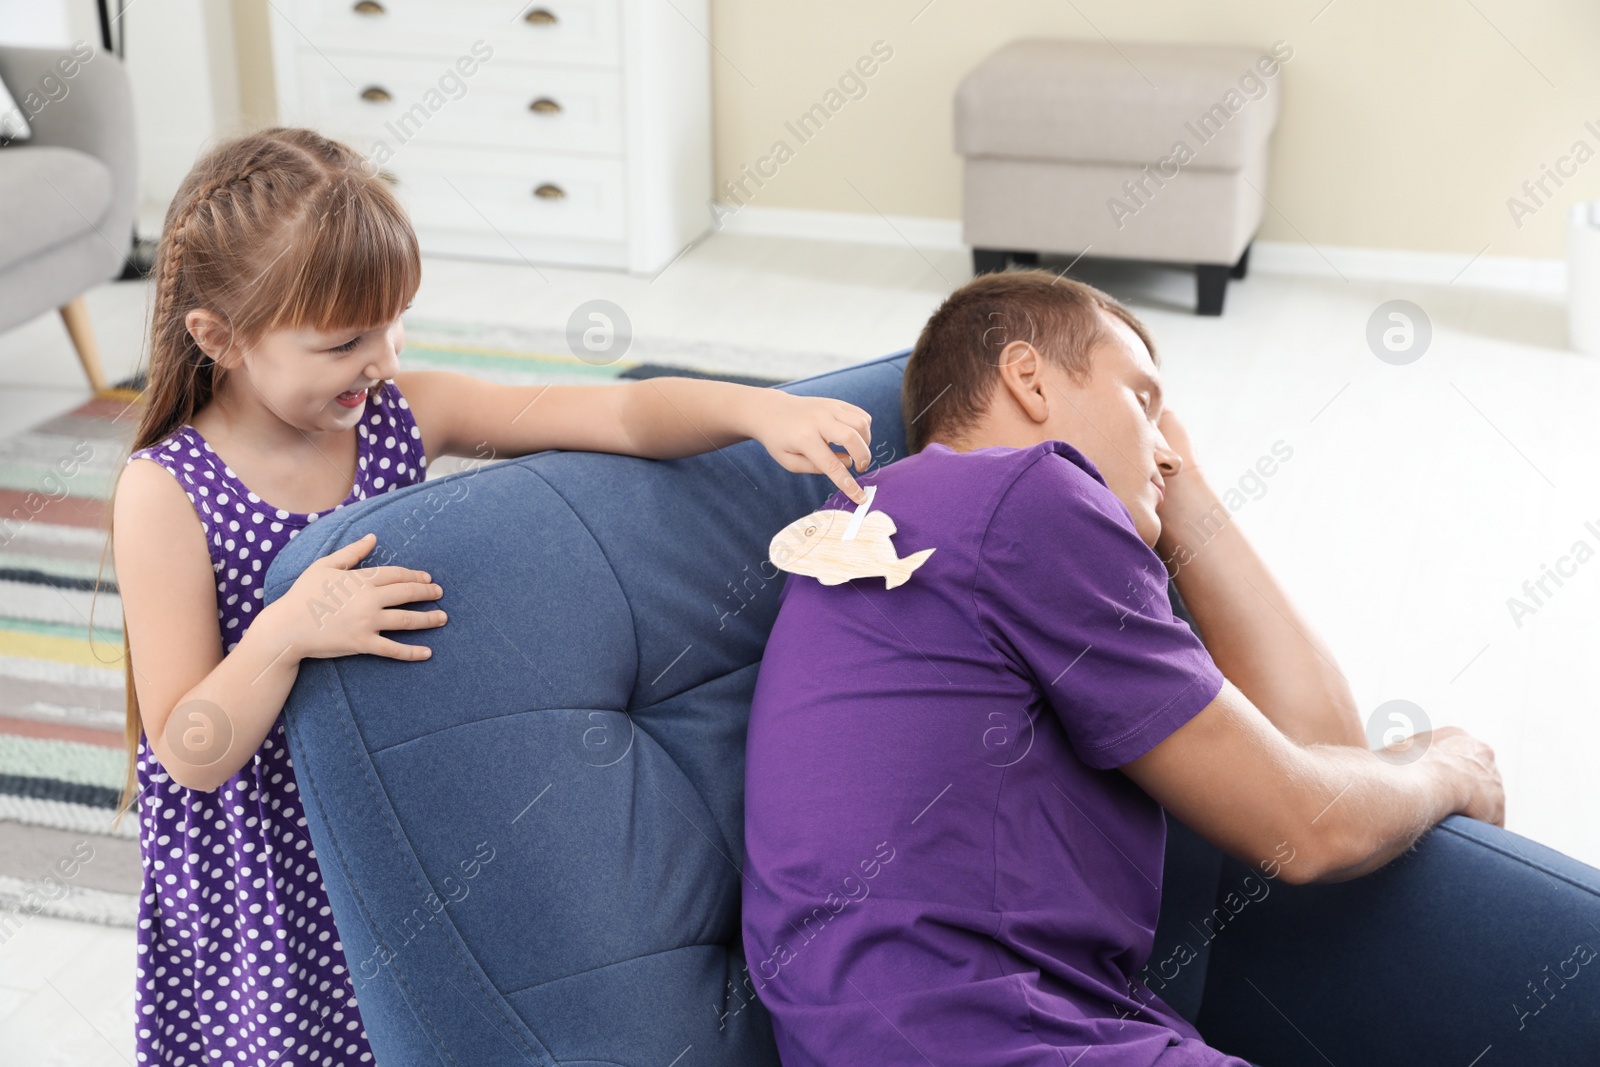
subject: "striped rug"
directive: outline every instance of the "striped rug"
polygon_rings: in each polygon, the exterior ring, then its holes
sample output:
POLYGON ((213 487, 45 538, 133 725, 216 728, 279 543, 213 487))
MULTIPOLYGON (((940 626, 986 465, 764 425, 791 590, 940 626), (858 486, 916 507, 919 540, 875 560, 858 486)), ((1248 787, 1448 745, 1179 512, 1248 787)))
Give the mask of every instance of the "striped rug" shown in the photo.
MULTIPOLYGON (((127 454, 137 419, 142 378, 136 376, 25 432, 0 440, 0 944, 35 913, 133 927, 140 875, 135 814, 110 825, 125 772, 121 605, 105 531, 109 492, 127 454)), ((646 357, 597 366, 567 355, 564 335, 408 323, 408 341, 401 362, 408 369, 449 369, 505 384, 596 381, 678 375, 769 385, 841 363, 833 358, 667 343, 633 346, 628 353, 646 357), (748 372, 753 369, 778 370, 781 379, 748 372)), ((431 476, 453 469, 446 457, 429 472, 431 476)))

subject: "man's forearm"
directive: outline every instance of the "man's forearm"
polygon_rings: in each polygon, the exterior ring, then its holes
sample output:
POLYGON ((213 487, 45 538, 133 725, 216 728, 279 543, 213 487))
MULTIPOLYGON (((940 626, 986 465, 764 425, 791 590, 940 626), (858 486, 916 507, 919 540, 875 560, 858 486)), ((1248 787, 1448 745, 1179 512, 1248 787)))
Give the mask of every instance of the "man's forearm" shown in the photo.
POLYGON ((1168 496, 1161 509, 1163 531, 1156 548, 1172 576, 1210 654, 1221 671, 1289 738, 1303 744, 1324 743, 1368 747, 1353 694, 1327 647, 1293 605, 1197 467, 1188 467, 1167 481, 1168 496))
POLYGON ((1411 847, 1419 837, 1446 816, 1463 810, 1466 796, 1445 760, 1432 752, 1409 764, 1395 765, 1370 752, 1358 751, 1343 745, 1311 745, 1305 751, 1318 765, 1316 777, 1323 779, 1318 794, 1332 796, 1306 824, 1319 830, 1323 844, 1317 882, 1340 882, 1377 870, 1411 847))

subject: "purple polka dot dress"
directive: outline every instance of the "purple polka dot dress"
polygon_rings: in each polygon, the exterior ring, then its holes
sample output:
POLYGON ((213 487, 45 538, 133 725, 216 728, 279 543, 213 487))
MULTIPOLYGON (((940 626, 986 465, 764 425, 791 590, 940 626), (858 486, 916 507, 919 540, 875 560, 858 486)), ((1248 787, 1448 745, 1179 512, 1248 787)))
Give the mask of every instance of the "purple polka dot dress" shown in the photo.
MULTIPOLYGON (((369 1065, 373 1060, 301 807, 281 716, 250 761, 214 792, 195 791, 172 782, 142 734, 136 760, 143 876, 137 933, 136 1044, 138 1063, 178 1065, 369 1065)), ((310 523, 365 498, 426 480, 426 460, 409 406, 393 382, 384 382, 378 396, 369 396, 358 428, 358 475, 347 500, 321 513, 293 513, 274 507, 249 490, 192 426, 186 424, 155 445, 131 454, 162 464, 183 486, 205 527, 215 576, 222 653, 231 652, 263 605, 263 579, 278 550, 310 523)))

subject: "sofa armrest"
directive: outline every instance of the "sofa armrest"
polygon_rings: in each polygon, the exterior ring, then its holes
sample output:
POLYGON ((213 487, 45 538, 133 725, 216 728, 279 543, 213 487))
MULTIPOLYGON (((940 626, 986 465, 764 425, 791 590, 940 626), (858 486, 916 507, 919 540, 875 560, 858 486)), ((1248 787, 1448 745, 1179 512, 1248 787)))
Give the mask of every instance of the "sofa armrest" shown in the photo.
POLYGON ((28 145, 65 147, 79 150, 100 160, 112 174, 112 195, 104 217, 91 221, 106 239, 121 247, 131 235, 136 205, 138 164, 131 90, 124 66, 112 52, 79 42, 73 49, 0 46, 0 74, 26 116, 34 134, 29 141, 19 143, 15 151, 28 145))
POLYGON ((1272 1067, 1337 1063, 1379 1067, 1431 1063, 1561 1064, 1591 1062, 1600 1043, 1600 871, 1518 834, 1457 814, 1434 827, 1409 851, 1376 872, 1345 882, 1296 886, 1272 882, 1269 893, 1250 895, 1240 888, 1249 870, 1226 858, 1218 891, 1218 927, 1214 930, 1198 1027, 1212 1046, 1272 1067))

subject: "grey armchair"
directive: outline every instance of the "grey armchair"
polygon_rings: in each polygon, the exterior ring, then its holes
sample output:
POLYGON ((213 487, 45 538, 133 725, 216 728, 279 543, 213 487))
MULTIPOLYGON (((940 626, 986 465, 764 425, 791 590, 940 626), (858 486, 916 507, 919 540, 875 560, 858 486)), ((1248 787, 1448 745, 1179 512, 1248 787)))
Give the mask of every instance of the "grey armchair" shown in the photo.
POLYGON ((96 48, 85 61, 81 44, 76 55, 64 49, 0 47, 0 76, 28 114, 33 137, 0 148, 0 296, 0 333, 53 308, 58 308, 93 390, 107 389, 83 295, 89 289, 118 275, 129 251, 135 208, 137 162, 130 86, 122 65, 112 53, 96 48), (35 112, 23 102, 31 95, 44 104, 35 112))

